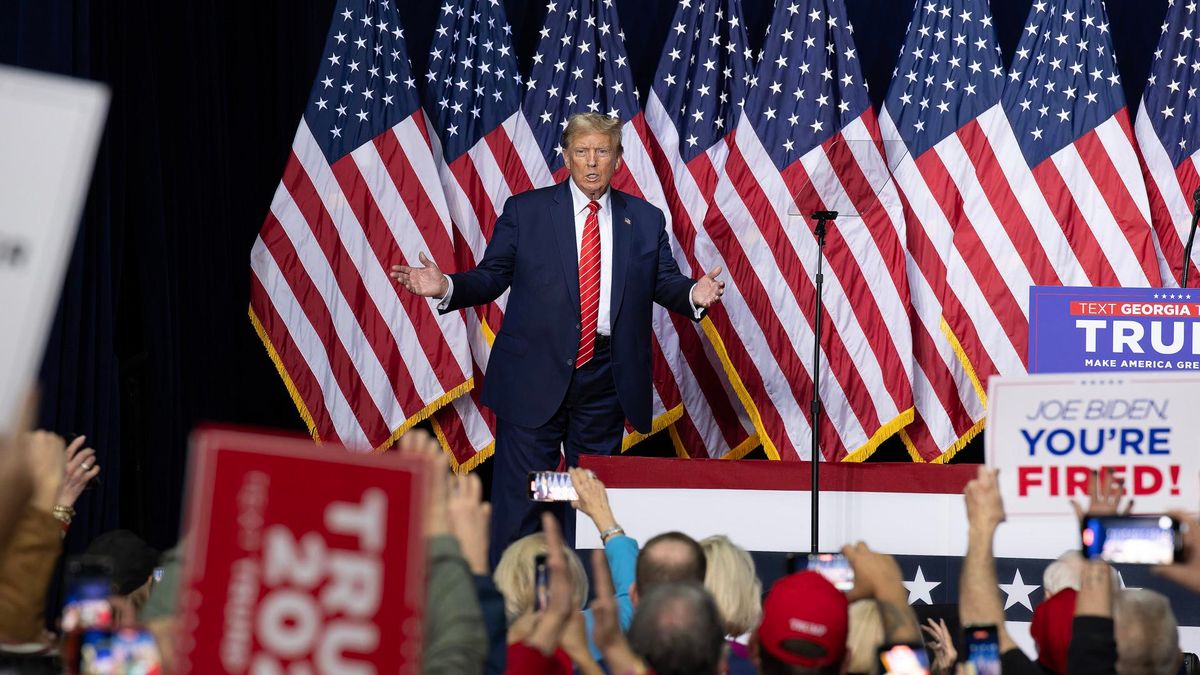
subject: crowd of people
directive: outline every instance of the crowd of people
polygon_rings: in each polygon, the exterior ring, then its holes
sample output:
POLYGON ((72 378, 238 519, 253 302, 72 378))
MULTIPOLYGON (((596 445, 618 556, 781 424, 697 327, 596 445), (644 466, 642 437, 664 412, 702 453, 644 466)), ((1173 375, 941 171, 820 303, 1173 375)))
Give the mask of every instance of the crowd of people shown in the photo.
MULTIPOLYGON (((477 476, 451 474, 438 442, 424 431, 411 431, 399 441, 397 451, 425 464, 426 598, 422 672, 432 674, 718 674, 880 673, 876 650, 883 644, 908 644, 928 651, 931 673, 964 673, 961 650, 944 620, 918 624, 896 559, 859 541, 841 549, 853 572, 853 587, 842 591, 817 571, 799 571, 779 579, 765 594, 751 555, 723 535, 697 541, 681 532, 666 532, 640 543, 627 535, 614 515, 603 483, 588 470, 569 469, 579 499, 571 505, 601 533, 603 548, 591 552, 592 588, 579 555, 564 539, 558 518, 543 512, 540 531, 508 545, 492 570, 489 547, 490 509, 477 476)), ((1044 572, 1045 599, 1035 608, 1031 632, 1038 652, 1027 656, 1006 629, 992 545, 1005 513, 994 471, 983 466, 964 491, 968 524, 967 548, 959 586, 958 610, 961 626, 995 626, 1004 673, 1099 673, 1174 675, 1184 662, 1170 603, 1152 590, 1122 588, 1117 574, 1106 563, 1082 559, 1073 546, 1044 572)), ((0 613, 0 673, 60 672, 59 639, 47 626, 43 608, 76 498, 99 469, 82 439, 69 443, 53 433, 38 431, 0 440, 0 444, 0 613)), ((110 601, 116 625, 144 625, 155 638, 168 674, 177 655, 180 555, 177 549, 160 555, 130 532, 117 531, 97 537, 88 552, 112 559, 110 601)), ((1190 593, 1200 594, 1200 524, 1183 513, 1187 560, 1155 571, 1190 593)), ((1097 479, 1080 513, 1116 513, 1123 509, 1121 484, 1097 479)))

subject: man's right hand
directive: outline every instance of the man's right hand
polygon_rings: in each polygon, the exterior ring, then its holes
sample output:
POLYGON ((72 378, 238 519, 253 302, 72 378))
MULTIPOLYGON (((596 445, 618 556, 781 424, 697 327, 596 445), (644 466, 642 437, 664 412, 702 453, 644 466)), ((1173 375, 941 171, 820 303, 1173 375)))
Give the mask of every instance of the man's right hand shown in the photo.
POLYGON ((398 284, 414 294, 424 297, 441 298, 445 296, 449 288, 449 281, 434 262, 427 258, 422 251, 419 255, 419 260, 424 267, 413 267, 405 265, 396 265, 392 267, 390 275, 398 284))

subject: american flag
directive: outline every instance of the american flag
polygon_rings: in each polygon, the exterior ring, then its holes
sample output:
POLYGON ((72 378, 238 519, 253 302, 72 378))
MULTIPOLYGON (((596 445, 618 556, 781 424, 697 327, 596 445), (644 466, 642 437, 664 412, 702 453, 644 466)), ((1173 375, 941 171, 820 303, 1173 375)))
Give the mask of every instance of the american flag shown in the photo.
POLYGON ((962 345, 980 382, 992 375, 1026 371, 1028 287, 1034 285, 1156 286, 1160 281, 1155 241, 1150 227, 1147 199, 1102 3, 1097 0, 1038 0, 1032 7, 1001 97, 1004 115, 985 112, 963 137, 964 157, 975 165, 984 199, 970 200, 974 212, 954 236, 970 273, 986 297, 989 309, 964 300, 965 314, 947 313, 947 320, 956 335, 967 335, 974 324, 982 338, 962 345))
POLYGON ((465 323, 460 315, 438 316, 429 301, 398 290, 386 273, 391 264, 412 264, 423 250, 444 269, 455 269, 450 217, 431 149, 396 9, 385 2, 346 0, 333 17, 320 66, 281 181, 251 256, 251 318, 314 437, 362 449, 383 449, 410 426, 471 387, 472 366, 465 323))
MULTIPOLYGON (((647 200, 662 209, 670 221, 670 211, 648 149, 650 132, 639 104, 615 6, 610 0, 550 1, 521 109, 528 121, 552 175, 559 181, 569 176, 559 149, 561 133, 569 116, 579 112, 597 112, 624 119, 622 164, 614 176, 612 187, 647 200)), ((697 379, 695 369, 709 363, 702 353, 698 358, 685 358, 684 352, 703 348, 692 327, 688 326, 689 333, 677 330, 676 317, 657 305, 653 308, 652 375, 653 432, 668 427, 684 415, 683 392, 688 390, 687 382, 697 379)), ((627 426, 622 448, 628 448, 647 436, 627 426)), ((676 451, 681 454, 698 452, 677 442, 676 451)), ((678 253, 679 246, 672 235, 672 248, 678 253)), ((667 234, 673 235, 669 222, 667 234)), ((676 432, 672 439, 682 440, 676 432)))
POLYGON ((808 213, 822 206, 811 198, 794 199, 800 193, 815 194, 824 204, 852 202, 862 218, 844 217, 831 227, 826 250, 820 398, 824 409, 818 437, 826 460, 859 459, 869 455, 881 441, 912 421, 911 348, 908 313, 909 295, 905 273, 904 220, 899 198, 878 147, 878 125, 868 98, 844 5, 840 0, 784 0, 776 5, 761 59, 736 128, 728 142, 729 155, 704 227, 731 271, 724 304, 731 321, 720 337, 762 420, 766 454, 783 459, 808 458, 812 430, 809 406, 812 389, 811 357, 814 338, 816 244, 809 219, 789 216, 796 208, 808 213))
MULTIPOLYGON (((714 188, 728 152, 724 138, 733 127, 745 96, 754 64, 750 53, 740 0, 682 0, 673 17, 644 114, 651 134, 647 144, 664 189, 675 235, 676 257, 686 262, 682 267, 696 277, 715 267, 729 268, 702 228, 714 188)), ((710 311, 702 329, 681 317, 671 316, 683 347, 682 354, 697 377, 680 380, 686 414, 671 428, 678 445, 696 454, 715 457, 739 458, 759 444, 759 435, 742 402, 750 400, 726 359, 722 361, 714 344, 720 344, 715 325, 729 326, 729 316, 720 304, 710 311), (715 342, 698 334, 706 329, 715 342)))
MULTIPOLYGON (((551 182, 551 177, 525 118, 519 113, 521 77, 511 42, 511 29, 499 0, 458 0, 445 2, 440 11, 424 79, 424 99, 443 185, 454 224, 456 263, 459 269, 471 269, 482 257, 496 220, 509 196, 551 182)), ((460 397, 434 415, 433 427, 459 471, 469 470, 491 455, 494 447, 494 415, 478 401, 493 336, 499 330, 508 293, 487 306, 462 311, 467 321, 475 365, 475 386, 470 395, 460 397)))
POLYGON ((1008 339, 989 311, 980 285, 968 273, 964 260, 979 255, 969 237, 955 242, 955 232, 970 227, 983 195, 965 147, 979 132, 979 117, 984 114, 1001 115, 1000 102, 1005 79, 987 0, 918 0, 883 108, 880 121, 883 137, 900 141, 887 145, 898 187, 904 196, 907 226, 909 283, 912 296, 915 420, 901 434, 911 452, 925 461, 952 456, 982 429, 986 394, 960 357, 962 343, 974 345, 981 339, 1008 339), (983 324, 967 323, 971 330, 955 336, 943 318, 944 306, 953 314, 970 317, 965 305, 984 312, 983 324))
MULTIPOLYGON (((1200 100, 1197 96, 1200 86, 1200 17, 1195 0, 1171 1, 1135 125, 1135 133, 1141 152, 1149 196, 1151 218, 1165 257, 1164 280, 1171 277, 1177 285, 1182 275, 1183 254, 1193 207, 1193 194, 1200 185, 1200 155, 1200 100)), ((1196 265, 1200 258, 1200 248, 1194 248, 1189 282, 1198 278, 1196 265)))

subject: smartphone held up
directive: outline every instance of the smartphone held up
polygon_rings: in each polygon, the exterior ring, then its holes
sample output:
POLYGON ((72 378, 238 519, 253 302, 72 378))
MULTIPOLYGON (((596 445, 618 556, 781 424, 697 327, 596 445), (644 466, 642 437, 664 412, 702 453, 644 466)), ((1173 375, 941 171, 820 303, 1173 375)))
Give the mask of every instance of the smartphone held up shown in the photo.
POLYGON ((1083 517, 1081 524, 1081 544, 1084 557, 1119 564, 1165 565, 1183 561, 1186 524, 1168 515, 1089 515, 1083 517))
POLYGON ((570 475, 566 472, 544 471, 528 472, 528 490, 529 500, 541 502, 568 502, 578 500, 578 495, 572 483, 570 475))

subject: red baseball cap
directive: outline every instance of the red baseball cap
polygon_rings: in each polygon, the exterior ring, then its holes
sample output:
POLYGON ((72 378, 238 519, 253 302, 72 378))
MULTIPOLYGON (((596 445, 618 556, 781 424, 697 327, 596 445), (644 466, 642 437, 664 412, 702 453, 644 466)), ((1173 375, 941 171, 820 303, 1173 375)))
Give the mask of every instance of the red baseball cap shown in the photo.
POLYGON ((848 602, 844 594, 816 571, 804 571, 784 577, 775 583, 763 603, 763 616, 758 631, 759 644, 777 659, 785 663, 807 667, 820 667, 840 663, 845 656, 848 627, 848 602), (812 646, 790 644, 792 640, 812 646))
POLYGON ((1075 590, 1068 588, 1060 591, 1041 603, 1034 609, 1030 631, 1037 648, 1039 663, 1051 672, 1064 674, 1067 670, 1067 655, 1073 632, 1073 623, 1077 594, 1075 590))

